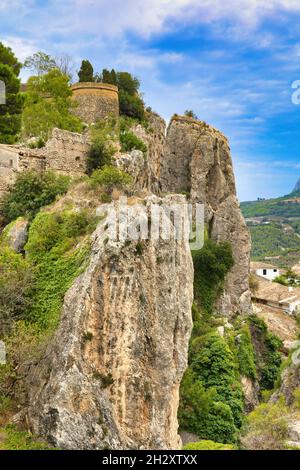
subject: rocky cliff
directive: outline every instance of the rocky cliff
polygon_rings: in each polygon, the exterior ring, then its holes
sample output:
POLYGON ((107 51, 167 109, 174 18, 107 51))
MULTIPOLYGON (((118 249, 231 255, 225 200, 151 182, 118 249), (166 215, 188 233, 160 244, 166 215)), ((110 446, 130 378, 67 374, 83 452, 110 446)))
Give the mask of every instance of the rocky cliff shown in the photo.
MULTIPOLYGON (((164 238, 120 241, 111 238, 108 229, 113 222, 116 201, 100 207, 102 219, 92 237, 92 247, 89 263, 83 274, 78 277, 65 296, 60 324, 45 353, 39 362, 32 365, 28 378, 29 402, 27 417, 31 429, 55 446, 70 449, 180 449, 177 416, 180 383, 187 365, 188 347, 192 327, 191 312, 193 297, 193 270, 190 249, 186 240, 177 240, 175 236, 164 238)), ((148 146, 147 158, 140 152, 118 153, 115 164, 133 175, 136 196, 128 204, 133 210, 129 222, 130 230, 136 230, 137 220, 146 227, 151 227, 150 212, 153 202, 163 210, 175 203, 185 204, 187 196, 172 194, 162 196, 163 193, 187 193, 191 201, 205 204, 205 218, 209 236, 218 242, 230 241, 236 263, 227 277, 224 292, 217 308, 222 315, 231 316, 239 312, 248 313, 251 309, 248 281, 250 245, 249 236, 239 208, 228 141, 220 132, 202 122, 179 116, 173 118, 165 136, 165 122, 158 116, 153 114, 146 130, 138 124, 133 130, 148 146), (137 199, 141 189, 145 189, 143 199, 137 199)), ((163 217, 164 229, 175 235, 175 225, 170 218, 163 217)), ((76 211, 76 201, 72 200, 72 206, 76 211)))
MULTIPOLYGON (((54 445, 69 449, 129 449, 133 448, 162 449, 180 448, 178 433, 177 413, 180 381, 187 364, 187 353, 192 324, 191 309, 193 298, 193 270, 189 246, 184 240, 180 241, 171 236, 169 240, 151 240, 140 242, 122 242, 109 239, 107 230, 113 216, 112 205, 105 205, 101 210, 107 216, 102 220, 93 236, 90 262, 84 273, 78 278, 66 295, 60 325, 41 362, 33 367, 28 379, 28 387, 30 392, 28 417, 31 429, 54 445)), ((154 202, 162 206, 184 201, 184 196, 171 196, 161 199, 152 196, 142 201, 143 205, 133 209, 130 219, 134 225, 142 207, 144 217, 149 218, 150 204, 154 202)), ((168 225, 174 236, 174 227, 167 217, 163 223, 168 225)))
POLYGON ((235 180, 229 144, 225 136, 220 132, 203 122, 180 116, 174 116, 168 127, 163 156, 160 168, 160 181, 163 192, 186 192, 190 194, 191 201, 205 204, 205 220, 209 235, 215 242, 229 241, 232 246, 235 264, 227 277, 224 292, 218 306, 222 313, 229 316, 236 313, 249 313, 251 309, 251 298, 248 281, 249 275, 250 250, 251 246, 249 233, 241 213, 236 194, 235 180))

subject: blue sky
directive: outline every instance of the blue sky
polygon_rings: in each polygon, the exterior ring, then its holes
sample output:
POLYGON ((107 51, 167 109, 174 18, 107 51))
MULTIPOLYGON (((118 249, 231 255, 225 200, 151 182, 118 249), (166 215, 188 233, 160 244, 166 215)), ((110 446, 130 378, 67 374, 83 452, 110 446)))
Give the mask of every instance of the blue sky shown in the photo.
POLYGON ((53 55, 68 54, 74 58, 74 70, 79 68, 81 59, 87 58, 93 63, 95 71, 110 67, 131 71, 141 79, 145 102, 168 121, 173 113, 182 113, 186 109, 193 109, 200 118, 223 131, 230 140, 237 182, 239 198, 243 200, 277 196, 289 193, 300 175, 300 106, 292 103, 292 83, 300 78, 300 0, 294 0, 57 0, 0 0, 0 40, 12 47, 21 60, 40 49, 53 55))

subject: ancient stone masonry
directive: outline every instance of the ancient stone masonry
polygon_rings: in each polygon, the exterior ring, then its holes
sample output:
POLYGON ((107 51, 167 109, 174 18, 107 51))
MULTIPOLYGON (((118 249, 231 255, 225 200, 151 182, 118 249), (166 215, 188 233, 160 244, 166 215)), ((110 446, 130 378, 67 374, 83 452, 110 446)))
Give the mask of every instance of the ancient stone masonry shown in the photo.
MULTIPOLYGON (((176 239, 173 225, 168 217, 162 222, 169 225, 172 236, 167 240, 145 240, 138 255, 135 242, 128 243, 107 239, 106 226, 111 224, 112 208, 112 204, 102 206, 107 216, 99 225, 93 236, 91 257, 87 269, 75 282, 66 295, 59 328, 40 363, 33 365, 28 381, 29 403, 28 419, 32 430, 56 446, 71 449, 180 449, 177 416, 180 383, 187 364, 188 345, 192 327, 191 309, 193 298, 193 267, 188 242, 176 239)), ((145 198, 142 205, 145 217, 150 217, 150 203, 156 203, 161 207, 184 202, 184 196, 172 195, 163 199, 153 196, 145 198)), ((137 216, 141 216, 140 206, 133 206, 129 224, 135 224, 137 216)))
POLYGON ((0 196, 7 190, 8 186, 14 182, 16 174, 18 170, 18 147, 5 145, 0 145, 0 196))
POLYGON ((72 85, 73 98, 76 102, 77 106, 74 110, 74 114, 81 118, 83 122, 89 124, 108 117, 110 116, 117 117, 119 116, 119 111, 118 88, 113 85, 101 83, 79 83, 72 85))
POLYGON ((47 141, 46 146, 40 149, 30 149, 26 147, 18 146, 8 146, 0 145, 0 197, 14 181, 18 172, 33 170, 40 172, 50 170, 60 173, 75 176, 80 176, 85 174, 86 166, 86 157, 90 147, 89 139, 87 134, 83 134, 75 133, 58 129, 54 129, 52 133, 52 137, 47 141))
POLYGON ((198 202, 205 205, 205 218, 210 237, 217 242, 229 241, 232 247, 235 264, 227 277, 224 292, 218 306, 219 310, 225 315, 231 315, 237 313, 249 313, 251 309, 251 297, 249 289, 250 237, 239 207, 239 203, 237 199, 233 168, 228 141, 223 134, 205 123, 197 121, 187 117, 175 116, 171 121, 167 133, 165 148, 161 163, 160 176, 161 187, 163 192, 186 192, 190 194, 192 202, 198 202))

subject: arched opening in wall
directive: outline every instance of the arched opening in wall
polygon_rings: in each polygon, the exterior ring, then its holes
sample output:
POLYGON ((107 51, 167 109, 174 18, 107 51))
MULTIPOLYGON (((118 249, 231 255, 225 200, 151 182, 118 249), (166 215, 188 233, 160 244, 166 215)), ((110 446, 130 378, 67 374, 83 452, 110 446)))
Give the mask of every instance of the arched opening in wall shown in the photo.
POLYGON ((80 162, 80 158, 78 155, 75 159, 76 162, 80 162))
POLYGON ((10 159, 9 164, 10 168, 13 168, 13 161, 14 160, 10 159))

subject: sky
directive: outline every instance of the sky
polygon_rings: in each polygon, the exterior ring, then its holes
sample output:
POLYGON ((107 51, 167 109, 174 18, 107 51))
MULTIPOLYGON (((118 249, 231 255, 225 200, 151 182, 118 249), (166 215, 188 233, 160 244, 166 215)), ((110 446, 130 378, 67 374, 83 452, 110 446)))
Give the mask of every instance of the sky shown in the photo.
MULTIPOLYGON (((290 193, 300 175, 300 94, 291 86, 300 87, 300 0, 63 0, 0 0, 0 41, 12 47, 20 61, 40 50, 55 56, 67 54, 73 58, 75 71, 79 69, 82 59, 90 59, 96 73, 106 67, 129 71, 141 79, 144 101, 168 121, 174 113, 182 113, 187 109, 192 109, 200 119, 219 129, 229 138, 240 200, 253 200, 259 197, 270 198, 290 193)), ((28 71, 22 71, 23 81, 28 77, 28 71)))

